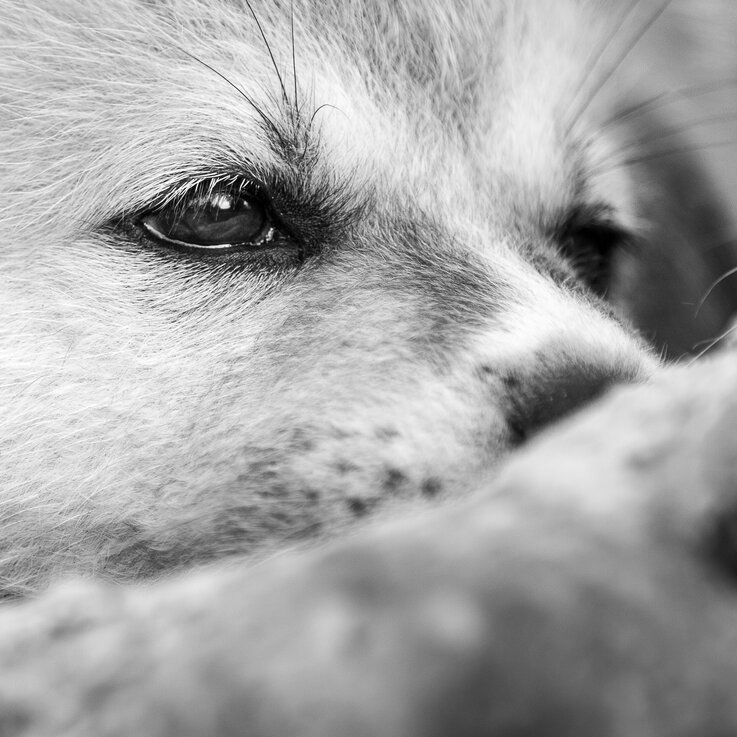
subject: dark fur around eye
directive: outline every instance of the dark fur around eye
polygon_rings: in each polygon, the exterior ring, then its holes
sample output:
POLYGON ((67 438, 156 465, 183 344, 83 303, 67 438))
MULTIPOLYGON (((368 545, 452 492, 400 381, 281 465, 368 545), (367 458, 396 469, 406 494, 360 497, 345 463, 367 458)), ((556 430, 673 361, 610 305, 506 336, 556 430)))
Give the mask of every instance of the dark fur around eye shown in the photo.
POLYGON ((580 279, 597 295, 605 297, 610 284, 614 259, 619 252, 630 247, 633 240, 632 235, 614 220, 612 210, 606 205, 577 207, 573 210, 556 230, 554 236, 560 252, 568 261, 580 279))

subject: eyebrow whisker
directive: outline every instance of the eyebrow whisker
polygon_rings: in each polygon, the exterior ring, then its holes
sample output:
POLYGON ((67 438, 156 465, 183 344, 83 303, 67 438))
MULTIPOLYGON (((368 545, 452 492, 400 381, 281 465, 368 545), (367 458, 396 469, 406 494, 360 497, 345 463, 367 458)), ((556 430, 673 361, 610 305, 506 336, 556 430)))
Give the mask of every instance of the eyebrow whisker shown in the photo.
POLYGON ((250 0, 244 0, 257 26, 262 39, 265 45, 273 67, 277 76, 281 90, 282 96, 285 104, 290 105, 290 101, 287 93, 282 75, 276 62, 273 53, 262 26, 251 4, 250 0))

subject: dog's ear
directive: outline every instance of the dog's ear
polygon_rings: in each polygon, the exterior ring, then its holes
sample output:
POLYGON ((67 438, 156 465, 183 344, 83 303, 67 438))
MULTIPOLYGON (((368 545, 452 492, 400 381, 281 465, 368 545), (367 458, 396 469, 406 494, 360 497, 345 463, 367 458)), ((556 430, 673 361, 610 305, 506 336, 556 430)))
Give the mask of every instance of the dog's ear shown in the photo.
POLYGON ((675 0, 663 18, 649 32, 651 38, 631 56, 631 71, 636 77, 636 91, 624 104, 637 113, 624 116, 628 137, 636 147, 631 157, 639 187, 639 210, 644 222, 644 248, 622 257, 612 292, 614 301, 626 305, 631 320, 670 357, 701 353, 724 332, 737 310, 737 267, 737 5, 730 0, 675 0))

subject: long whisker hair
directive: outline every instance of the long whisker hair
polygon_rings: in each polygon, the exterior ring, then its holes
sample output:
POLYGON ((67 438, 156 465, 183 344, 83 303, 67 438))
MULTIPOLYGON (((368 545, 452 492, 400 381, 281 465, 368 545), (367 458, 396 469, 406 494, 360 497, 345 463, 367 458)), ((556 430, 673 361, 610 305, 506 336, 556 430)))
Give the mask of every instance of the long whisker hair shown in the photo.
POLYGON ((698 303, 694 315, 695 318, 699 313, 709 297, 720 284, 733 275, 737 274, 737 267, 733 267, 722 274, 715 280, 712 283, 708 288, 698 303))
POLYGON ((180 47, 176 47, 178 51, 210 71, 216 75, 238 93, 240 97, 246 101, 261 119, 269 130, 275 135, 282 145, 286 143, 279 127, 273 119, 240 87, 215 67, 194 54, 180 47))
POLYGON ((293 81, 293 91, 294 97, 293 104, 297 118, 299 118, 300 112, 298 91, 297 72, 296 54, 295 33, 294 0, 290 0, 290 32, 291 50, 293 81))
MULTIPOLYGON (((602 43, 591 50, 584 67, 588 72, 582 76, 571 98, 571 109, 576 111, 580 106, 579 101, 585 89, 595 75, 602 60, 612 45, 618 38, 625 24, 639 4, 639 0, 631 0, 619 17, 611 33, 605 37, 602 43)), ((579 117, 579 113, 571 116, 568 128, 569 133, 579 117)))
POLYGON ((262 26, 249 0, 244 0, 255 22, 268 53, 273 67, 275 71, 279 84, 284 102, 289 108, 291 104, 286 89, 283 77, 276 62, 271 46, 268 41, 262 26))
MULTIPOLYGON (((673 0, 663 0, 658 6, 637 29, 635 33, 624 43, 613 60, 606 68, 596 84, 579 105, 578 100, 580 94, 576 94, 572 107, 575 111, 569 123, 568 132, 575 126, 577 120, 584 116, 618 70, 636 48, 641 40, 656 23, 670 6, 673 0)), ((639 0, 633 0, 629 5, 623 16, 608 39, 603 45, 601 52, 603 58, 610 47, 619 37, 621 30, 640 4, 639 0)), ((589 75, 584 80, 581 91, 587 86, 588 81, 594 77, 599 66, 597 62, 589 75)))
POLYGON ((691 358, 687 365, 691 366, 704 356, 706 354, 737 331, 737 325, 732 325, 716 337, 696 343, 693 347, 695 349, 705 344, 704 348, 691 358))
MULTIPOLYGON (((631 145, 625 145, 619 154, 627 154, 629 150, 655 152, 668 150, 664 148, 653 149, 653 147, 673 139, 678 139, 693 131, 697 131, 703 126, 709 126, 724 123, 737 123, 737 110, 732 112, 705 116, 699 119, 679 122, 679 124, 654 133, 646 134, 632 141, 631 145)), ((704 132, 709 129, 705 127, 704 132)))
POLYGON ((641 155, 628 158, 612 163, 610 167, 601 167, 596 170, 600 173, 605 172, 620 166, 632 166, 658 160, 666 157, 684 155, 717 149, 733 147, 737 147, 737 138, 711 141, 704 143, 687 144, 646 152, 641 155))
POLYGON ((727 78, 702 84, 692 85, 675 90, 660 92, 647 99, 619 110, 611 117, 603 122, 601 128, 609 128, 631 119, 657 112, 672 105, 696 99, 713 93, 725 91, 737 87, 737 78, 727 78))

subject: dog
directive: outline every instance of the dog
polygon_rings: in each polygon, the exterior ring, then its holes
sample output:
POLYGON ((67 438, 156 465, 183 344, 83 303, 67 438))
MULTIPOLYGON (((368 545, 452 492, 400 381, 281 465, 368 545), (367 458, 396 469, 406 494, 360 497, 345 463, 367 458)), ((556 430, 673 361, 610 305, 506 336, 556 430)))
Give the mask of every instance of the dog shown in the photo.
POLYGON ((735 659, 728 657, 729 498, 704 469, 686 473, 689 458, 729 479, 730 357, 626 390, 570 425, 563 419, 619 384, 651 382, 665 359, 702 352, 729 330, 734 221, 726 193, 732 181, 735 13, 726 2, 635 2, 616 7, 593 1, 422 3, 194 0, 1 2, 2 308, 2 530, 0 578, 4 598, 0 697, 3 734, 240 734, 725 734, 737 723, 727 687, 735 659), (661 488, 689 478, 693 497, 661 488))

